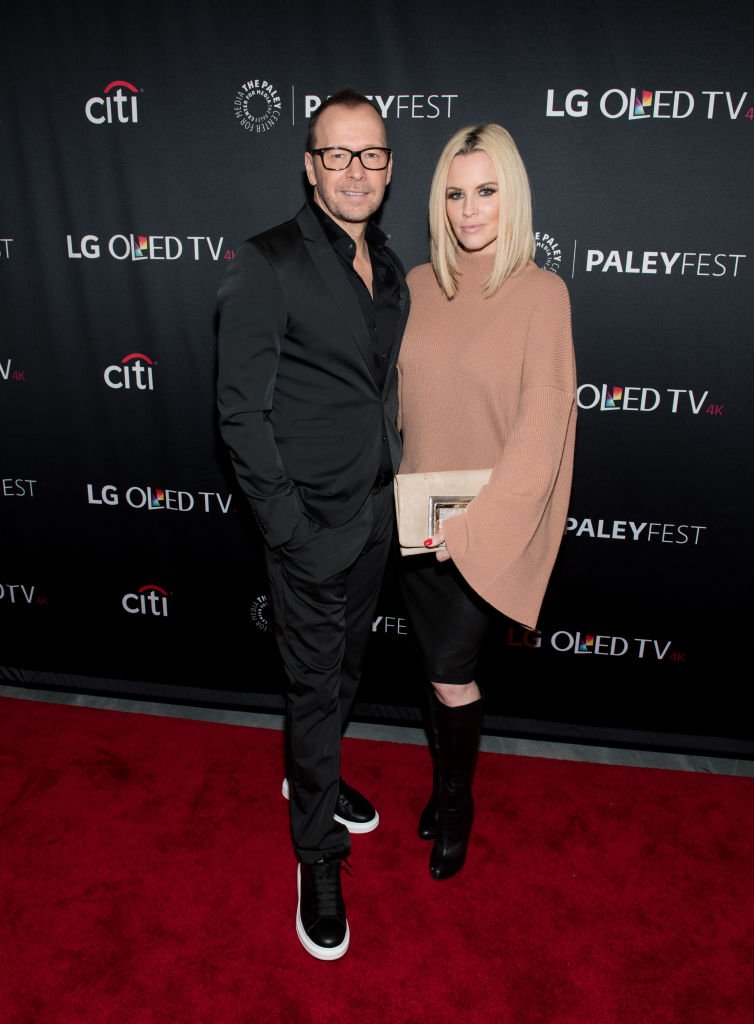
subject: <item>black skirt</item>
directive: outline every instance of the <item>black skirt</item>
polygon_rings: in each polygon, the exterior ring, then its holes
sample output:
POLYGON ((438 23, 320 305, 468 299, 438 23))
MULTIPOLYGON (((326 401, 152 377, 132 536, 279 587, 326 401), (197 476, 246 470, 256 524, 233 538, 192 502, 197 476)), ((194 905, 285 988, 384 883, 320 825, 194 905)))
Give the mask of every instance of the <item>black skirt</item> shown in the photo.
POLYGON ((477 663, 483 643, 498 612, 478 595, 467 583, 451 561, 439 563, 433 553, 400 558, 400 578, 401 590, 413 636, 417 645, 423 669, 429 681, 449 684, 462 685, 476 680, 477 663))

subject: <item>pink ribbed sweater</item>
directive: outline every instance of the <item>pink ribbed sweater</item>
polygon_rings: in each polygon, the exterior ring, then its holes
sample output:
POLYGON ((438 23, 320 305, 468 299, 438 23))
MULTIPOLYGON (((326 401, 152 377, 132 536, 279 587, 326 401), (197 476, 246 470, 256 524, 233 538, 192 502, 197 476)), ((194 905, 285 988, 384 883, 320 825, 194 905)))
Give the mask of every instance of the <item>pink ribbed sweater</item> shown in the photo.
POLYGON ((404 443, 401 472, 494 467, 491 479, 464 513, 444 521, 447 550, 466 581, 490 604, 527 628, 534 629, 564 531, 571 488, 576 419, 576 377, 568 293, 563 280, 531 263, 518 275, 507 280, 493 297, 484 299, 481 289, 492 268, 493 256, 459 252, 459 289, 452 301, 444 297, 429 263, 414 268, 408 276, 412 304, 399 358, 401 425, 404 443))

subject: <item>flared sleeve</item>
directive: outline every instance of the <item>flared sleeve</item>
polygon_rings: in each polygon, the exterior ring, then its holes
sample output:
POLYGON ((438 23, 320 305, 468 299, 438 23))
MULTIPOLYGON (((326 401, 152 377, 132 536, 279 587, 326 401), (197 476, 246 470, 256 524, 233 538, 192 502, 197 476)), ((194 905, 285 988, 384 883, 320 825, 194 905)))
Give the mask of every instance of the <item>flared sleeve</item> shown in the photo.
POLYGON ((490 480, 463 514, 446 520, 443 529, 449 554, 469 585, 494 607, 528 629, 534 629, 566 525, 572 478, 576 423, 576 375, 569 296, 563 280, 547 274, 548 282, 530 317, 526 338, 518 403, 499 461, 494 466, 490 480))

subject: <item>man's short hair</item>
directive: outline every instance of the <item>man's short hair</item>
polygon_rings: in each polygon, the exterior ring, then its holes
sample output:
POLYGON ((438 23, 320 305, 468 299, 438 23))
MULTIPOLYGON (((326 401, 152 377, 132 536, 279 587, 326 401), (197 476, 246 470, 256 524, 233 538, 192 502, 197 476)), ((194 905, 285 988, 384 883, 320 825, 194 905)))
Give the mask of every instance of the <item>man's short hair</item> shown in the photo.
POLYGON ((321 114, 330 107, 338 105, 350 108, 354 108, 361 105, 368 105, 382 117, 380 111, 375 102, 352 88, 344 88, 327 97, 323 103, 313 112, 310 119, 306 142, 306 151, 310 152, 314 146, 314 138, 316 126, 321 114))

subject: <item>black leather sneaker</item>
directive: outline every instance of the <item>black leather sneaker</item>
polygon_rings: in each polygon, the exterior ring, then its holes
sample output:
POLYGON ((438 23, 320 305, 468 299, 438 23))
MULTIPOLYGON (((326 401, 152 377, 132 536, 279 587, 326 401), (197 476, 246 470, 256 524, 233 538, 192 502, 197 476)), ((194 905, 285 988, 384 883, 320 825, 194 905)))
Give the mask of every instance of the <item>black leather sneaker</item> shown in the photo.
POLYGON ((312 864, 298 863, 298 902, 296 922, 297 935, 305 949, 314 957, 321 960, 334 960, 343 956, 349 947, 350 934, 341 887, 341 860, 324 860, 312 864))
MULTIPOLYGON (((339 790, 334 819, 345 826, 350 833, 363 834, 376 829, 379 823, 379 814, 371 803, 362 795, 350 786, 341 778, 339 782, 339 790)), ((282 785, 282 795, 289 800, 289 785, 286 777, 282 785)))

